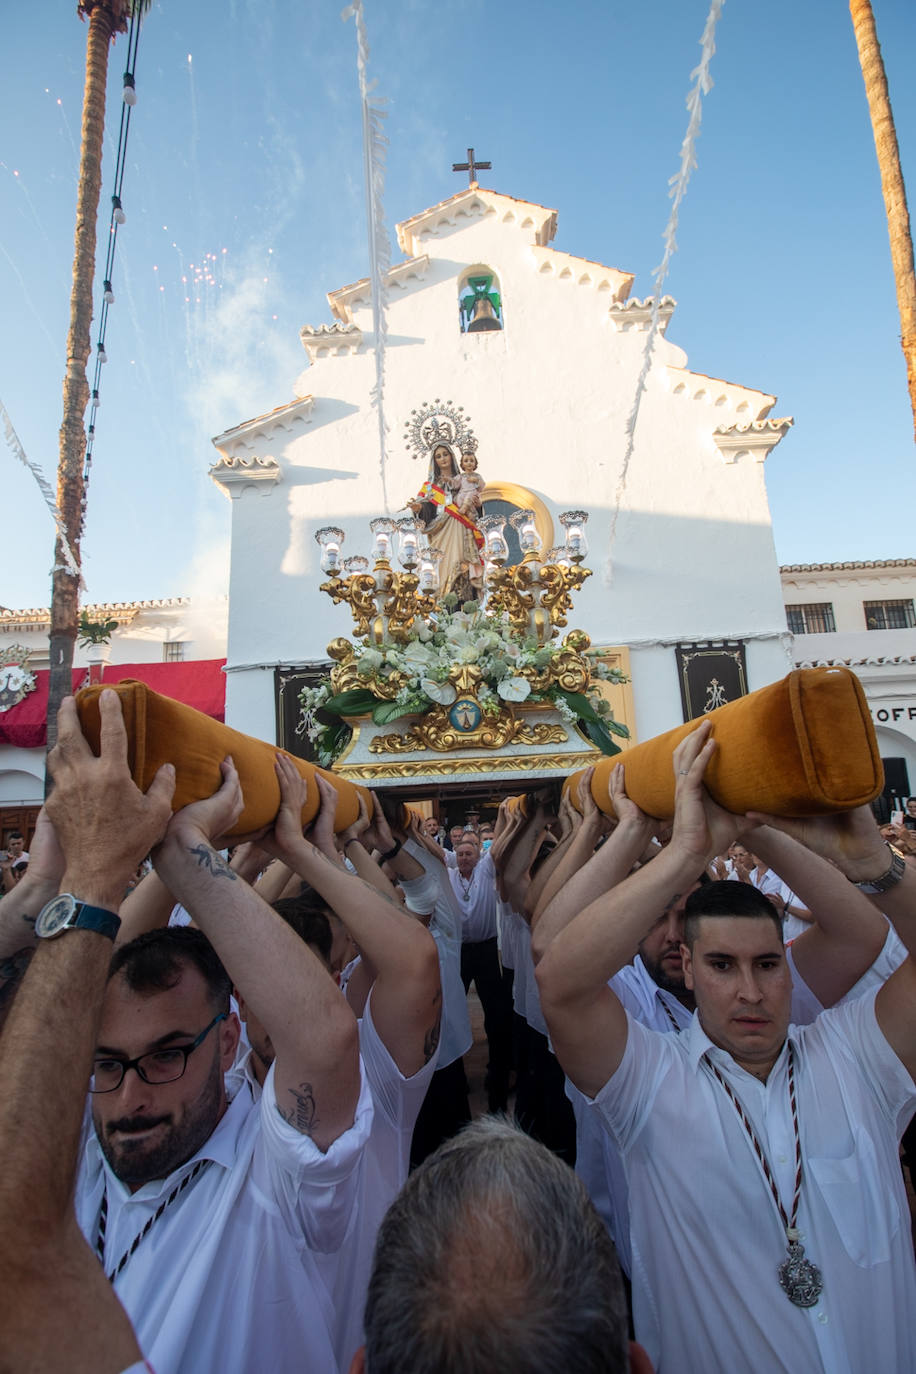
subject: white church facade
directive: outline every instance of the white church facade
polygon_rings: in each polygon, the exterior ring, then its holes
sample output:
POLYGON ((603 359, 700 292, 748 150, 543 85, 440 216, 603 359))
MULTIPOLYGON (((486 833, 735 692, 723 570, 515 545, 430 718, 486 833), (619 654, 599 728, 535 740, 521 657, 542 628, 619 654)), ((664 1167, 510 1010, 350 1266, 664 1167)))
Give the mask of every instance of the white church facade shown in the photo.
POLYGON ((264 416, 234 424, 213 440, 219 456, 210 474, 233 503, 226 718, 235 727, 263 738, 277 737, 276 672, 325 660, 328 641, 353 632, 349 612, 322 594, 316 529, 332 524, 346 531, 342 556, 370 553, 369 520, 380 514, 403 515, 428 474, 403 443, 411 412, 438 401, 462 407, 474 431, 487 498, 534 509, 548 545, 563 542, 558 516, 570 507, 588 510, 591 577, 577 597, 569 625, 588 631, 594 645, 613 649, 632 680, 617 709, 638 741, 671 727, 684 719, 684 663, 703 651, 725 650, 740 658, 743 684, 750 691, 785 675, 792 662, 764 477, 764 460, 792 423, 770 417, 773 395, 689 370, 686 355, 666 335, 675 302, 662 300, 659 332, 628 463, 627 429, 649 328, 652 302, 631 299, 632 275, 555 249, 556 211, 473 186, 397 226, 404 260, 389 271, 384 406, 389 433, 382 476, 377 413, 369 401, 375 370, 370 291, 367 279, 328 293, 334 321, 300 331, 309 364, 293 385, 293 396, 264 416))

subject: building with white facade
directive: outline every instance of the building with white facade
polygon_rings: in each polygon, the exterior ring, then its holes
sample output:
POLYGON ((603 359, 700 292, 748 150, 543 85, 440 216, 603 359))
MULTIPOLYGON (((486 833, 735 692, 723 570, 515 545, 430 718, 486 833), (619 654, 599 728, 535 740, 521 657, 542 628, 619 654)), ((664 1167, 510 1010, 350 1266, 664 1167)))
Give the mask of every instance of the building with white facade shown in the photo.
POLYGON ((587 630, 595 645, 613 647, 633 678, 628 723, 635 738, 648 738, 684 719, 677 646, 739 645, 750 690, 782 677, 792 665, 764 478, 764 460, 792 423, 770 417, 774 396, 688 369, 685 353, 666 337, 675 302, 660 302, 661 327, 630 454, 627 431, 649 327, 652 302, 630 299, 632 274, 555 249, 556 211, 473 186, 397 226, 404 257, 389 273, 384 401, 389 437, 382 474, 377 415, 369 400, 376 372, 369 282, 362 280, 328 293, 333 322, 301 329, 308 366, 271 413, 233 424, 213 440, 220 456, 210 473, 233 503, 226 719, 237 728, 268 739, 277 730, 276 672, 324 660, 329 640, 352 632, 349 613, 322 595, 316 529, 333 523, 347 532, 344 555, 369 552, 368 520, 381 513, 400 514, 428 475, 400 437, 412 411, 438 399, 464 408, 478 440, 479 470, 488 483, 484 498, 535 510, 551 544, 563 541, 556 519, 568 507, 588 510, 592 576, 578 596, 570 624, 587 630), (468 295, 492 302, 469 312, 468 295))
POLYGON ((916 789, 916 559, 884 560, 791 565, 780 568, 788 625, 794 635, 793 656, 796 667, 842 664, 852 668, 864 686, 886 772, 886 797, 891 808, 916 789))
MULTIPOLYGON (((86 619, 95 624, 117 623, 107 644, 91 646, 77 642, 74 652, 74 687, 91 677, 93 681, 115 681, 126 676, 150 680, 150 684, 213 713, 222 712, 223 688, 222 662, 225 658, 227 598, 210 598, 193 603, 189 597, 84 605, 86 619)), ((0 847, 9 828, 18 828, 29 834, 45 791, 45 722, 48 686, 50 615, 48 608, 1 609, 0 614, 0 847)))
MULTIPOLYGON (((104 660, 112 664, 171 662, 225 657, 228 604, 226 598, 194 605, 188 596, 141 601, 89 604, 81 607, 88 620, 96 624, 115 621, 104 660)), ((1 608, 0 613, 0 655, 13 644, 27 649, 31 670, 49 668, 50 612, 48 608, 16 610, 1 608)), ((92 648, 77 642, 74 651, 74 668, 86 668, 100 657, 92 648)))

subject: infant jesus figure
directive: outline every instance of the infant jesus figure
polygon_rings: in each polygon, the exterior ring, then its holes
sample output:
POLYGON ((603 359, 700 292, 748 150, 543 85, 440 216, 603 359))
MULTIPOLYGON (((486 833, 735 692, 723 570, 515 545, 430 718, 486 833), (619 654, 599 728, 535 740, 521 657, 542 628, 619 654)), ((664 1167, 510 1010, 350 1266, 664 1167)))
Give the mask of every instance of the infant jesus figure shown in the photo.
POLYGON ((461 513, 470 518, 476 520, 482 504, 480 495, 486 484, 485 479, 477 472, 478 464, 475 452, 463 452, 460 461, 460 473, 448 481, 454 504, 461 513))

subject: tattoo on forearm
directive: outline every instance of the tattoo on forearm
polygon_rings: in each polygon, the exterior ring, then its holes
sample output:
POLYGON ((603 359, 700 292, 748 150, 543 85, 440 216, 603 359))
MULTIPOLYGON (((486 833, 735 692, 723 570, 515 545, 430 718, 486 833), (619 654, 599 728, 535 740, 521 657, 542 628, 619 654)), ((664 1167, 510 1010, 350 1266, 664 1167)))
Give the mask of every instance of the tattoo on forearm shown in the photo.
POLYGON ((22 913, 22 920, 34 931, 36 920, 36 916, 30 915, 26 913, 22 913))
POLYGON ((211 872, 213 876, 226 878, 237 882, 238 876, 215 850, 203 844, 189 848, 189 853, 195 856, 199 865, 211 872))
POLYGON ((285 1110, 277 1102, 277 1109, 282 1117, 300 1133, 311 1135, 319 1120, 311 1083, 302 1082, 297 1089, 291 1087, 287 1090, 294 1099, 296 1105, 285 1110))

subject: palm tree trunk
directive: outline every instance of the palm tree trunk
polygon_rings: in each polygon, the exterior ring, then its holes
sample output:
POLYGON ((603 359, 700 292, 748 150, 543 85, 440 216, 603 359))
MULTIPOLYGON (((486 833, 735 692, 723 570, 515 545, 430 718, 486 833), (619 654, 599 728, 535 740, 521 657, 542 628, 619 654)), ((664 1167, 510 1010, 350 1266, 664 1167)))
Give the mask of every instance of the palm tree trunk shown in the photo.
POLYGON ((916 437, 916 281, 910 224, 895 128, 885 73, 870 0, 850 0, 850 8, 873 130, 885 204, 901 326, 901 342, 906 364, 908 385, 916 437))
MULTIPOLYGON (((57 498, 64 530, 78 565, 86 436, 83 417, 90 396, 86 372, 91 346, 92 300, 96 245, 96 223, 99 206, 109 46, 119 18, 107 3, 96 3, 89 18, 75 237, 66 369, 63 387, 63 418, 60 430, 57 498)), ((55 744, 57 714, 62 698, 72 690, 72 665, 79 610, 79 579, 66 570, 59 537, 55 545, 55 563, 52 579, 50 642, 50 672, 47 729, 48 750, 55 744)))

